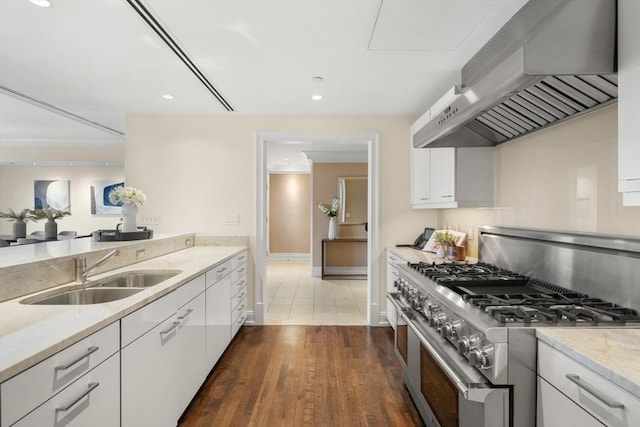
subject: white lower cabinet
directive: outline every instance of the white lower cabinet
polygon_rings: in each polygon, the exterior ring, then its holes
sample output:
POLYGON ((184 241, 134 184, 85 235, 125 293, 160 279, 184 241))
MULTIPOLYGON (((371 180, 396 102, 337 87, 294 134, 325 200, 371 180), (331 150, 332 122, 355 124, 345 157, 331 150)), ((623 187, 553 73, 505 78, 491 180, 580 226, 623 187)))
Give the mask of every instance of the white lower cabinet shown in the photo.
POLYGON ((118 353, 113 355, 70 385, 12 426, 18 427, 112 427, 120 425, 120 355, 118 353))
MULTIPOLYGON (((206 294, 206 363, 209 369, 212 369, 223 353, 231 340, 231 314, 229 308, 229 303, 231 296, 231 276, 228 275, 207 287, 206 294)), ((209 272, 206 273, 208 278, 209 272)))
POLYGON ((538 382, 537 427, 585 427, 606 425, 612 427, 637 427, 640 416, 640 399, 577 361, 542 341, 538 341, 538 382))
MULTIPOLYGON (((206 377, 207 369, 205 361, 205 312, 204 275, 178 289, 196 289, 200 291, 194 298, 186 302, 180 301, 180 297, 191 293, 187 292, 177 293, 173 292, 140 309, 149 311, 156 304, 166 306, 167 302, 176 304, 174 311, 170 316, 121 350, 122 364, 122 410, 121 427, 155 426, 153 427, 174 426, 206 377)), ((126 327, 136 327, 129 322, 128 316, 122 319, 123 334, 126 327)), ((131 316, 135 324, 138 317, 135 312, 131 316)))
MULTIPOLYGON (((37 364, 4 382, 0 386, 1 403, 0 408, 0 426, 4 427, 13 425, 22 418, 21 426, 37 426, 54 425, 49 422, 40 424, 33 420, 42 420, 43 414, 39 413, 38 418, 24 417, 46 402, 45 408, 37 411, 47 411, 55 405, 70 401, 69 393, 72 395, 83 387, 79 381, 85 381, 94 370, 110 357, 117 354, 119 349, 119 322, 115 322, 37 364)), ((97 412, 101 399, 105 398, 111 389, 103 382, 99 390, 91 391, 92 403, 91 410, 83 414, 81 420, 90 420, 92 416, 109 419, 108 414, 101 414, 97 412)), ((58 411, 54 414, 47 412, 50 416, 62 418, 82 411, 71 407, 69 411, 58 411)), ((119 403, 119 390, 116 390, 115 397, 119 403)), ((108 402, 113 400, 109 395, 108 402)), ((120 375, 117 370, 114 375, 120 375)), ((120 368, 118 362, 116 369, 120 368)))

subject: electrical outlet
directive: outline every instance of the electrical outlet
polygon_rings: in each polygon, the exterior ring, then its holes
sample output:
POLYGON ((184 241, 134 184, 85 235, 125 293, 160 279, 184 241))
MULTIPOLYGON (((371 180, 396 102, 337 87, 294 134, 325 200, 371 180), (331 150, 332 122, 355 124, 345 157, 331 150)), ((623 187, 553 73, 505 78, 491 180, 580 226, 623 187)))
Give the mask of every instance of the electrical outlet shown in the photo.
POLYGON ((224 218, 224 224, 227 225, 238 225, 239 223, 239 215, 237 214, 232 214, 230 215, 225 215, 224 218))
POLYGON ((157 225, 160 223, 160 219, 159 215, 147 215, 141 217, 141 224, 144 225, 157 225))

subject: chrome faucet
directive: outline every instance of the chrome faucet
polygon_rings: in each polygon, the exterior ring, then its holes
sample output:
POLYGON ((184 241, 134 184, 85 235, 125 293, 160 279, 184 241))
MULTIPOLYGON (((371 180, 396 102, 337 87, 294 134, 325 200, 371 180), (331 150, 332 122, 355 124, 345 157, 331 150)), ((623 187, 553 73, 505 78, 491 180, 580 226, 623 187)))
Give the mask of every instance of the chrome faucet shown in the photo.
POLYGON ((104 264, 110 259, 115 256, 119 255, 119 250, 115 249, 110 252, 90 266, 88 268, 86 265, 86 257, 78 257, 76 260, 76 280, 86 283, 88 275, 95 270, 104 264))

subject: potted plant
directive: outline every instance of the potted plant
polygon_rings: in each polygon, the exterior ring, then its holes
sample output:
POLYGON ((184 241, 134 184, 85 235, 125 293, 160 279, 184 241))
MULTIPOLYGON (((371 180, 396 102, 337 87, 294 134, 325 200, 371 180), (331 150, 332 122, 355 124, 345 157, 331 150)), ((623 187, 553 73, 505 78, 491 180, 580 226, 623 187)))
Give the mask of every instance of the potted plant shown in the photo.
POLYGON ((452 234, 447 231, 441 232, 436 232, 434 237, 435 241, 439 244, 436 254, 437 258, 444 258, 446 253, 448 253, 449 249, 455 247, 455 238, 452 234))
POLYGON ((336 238, 337 230, 337 226, 336 217, 338 213, 339 204, 340 204, 338 197, 333 197, 330 207, 326 207, 326 206, 322 204, 318 204, 318 207, 321 211, 323 213, 329 217, 329 222, 328 239, 333 240, 336 238))
POLYGON ((15 239, 20 238, 26 237, 26 222, 29 220, 36 220, 32 209, 24 209, 18 212, 16 212, 10 209, 6 212, 0 212, 0 218, 4 218, 10 221, 14 221, 12 233, 15 239))
POLYGON ((59 210, 51 208, 37 209, 33 211, 33 217, 36 219, 47 219, 47 222, 45 224, 45 240, 55 240, 57 237, 57 224, 55 220, 71 215, 68 207, 63 210, 59 210))

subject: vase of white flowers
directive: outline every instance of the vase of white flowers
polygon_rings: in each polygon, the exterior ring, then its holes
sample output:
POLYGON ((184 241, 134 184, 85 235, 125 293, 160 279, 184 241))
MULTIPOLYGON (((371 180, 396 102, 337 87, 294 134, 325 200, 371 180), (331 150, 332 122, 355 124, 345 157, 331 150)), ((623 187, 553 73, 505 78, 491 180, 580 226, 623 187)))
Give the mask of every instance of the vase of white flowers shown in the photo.
POLYGON ((128 186, 126 187, 121 186, 116 188, 109 193, 109 200, 114 204, 122 206, 123 221, 121 231, 124 232, 137 232, 137 222, 136 218, 138 210, 138 205, 143 204, 146 200, 146 195, 136 188, 128 186))
POLYGON ((334 197, 331 204, 330 208, 328 208, 322 204, 318 204, 318 208, 326 215, 329 217, 328 239, 332 240, 336 239, 337 235, 337 221, 336 217, 338 212, 339 204, 339 198, 334 197))

